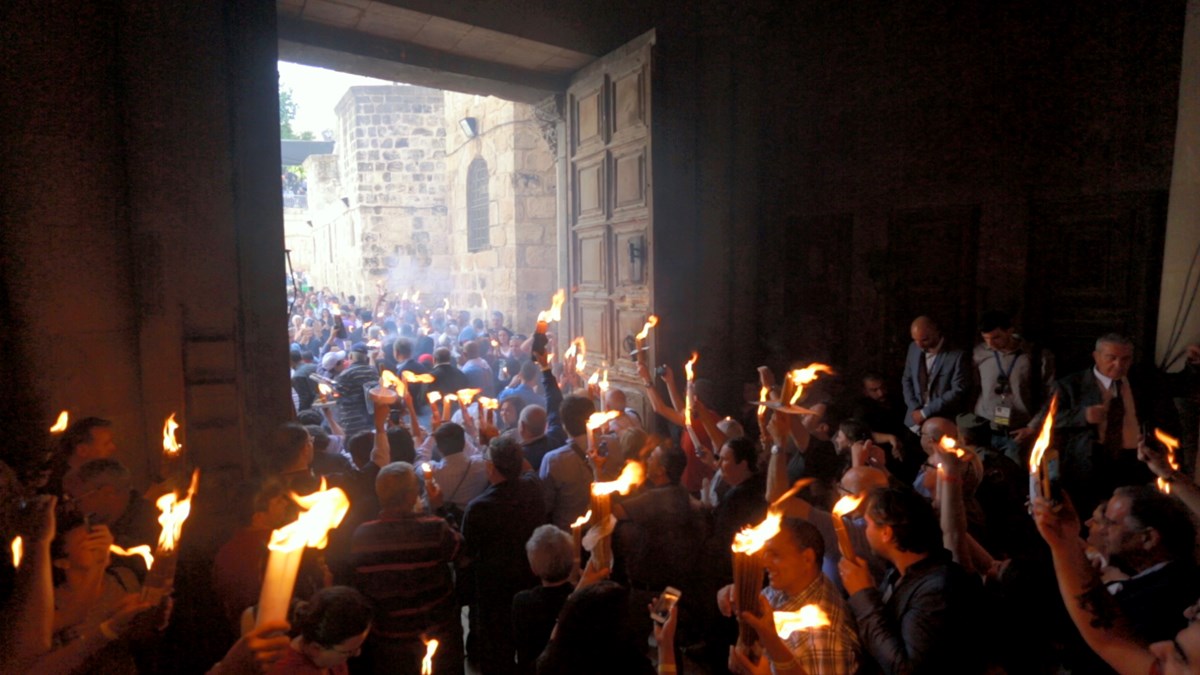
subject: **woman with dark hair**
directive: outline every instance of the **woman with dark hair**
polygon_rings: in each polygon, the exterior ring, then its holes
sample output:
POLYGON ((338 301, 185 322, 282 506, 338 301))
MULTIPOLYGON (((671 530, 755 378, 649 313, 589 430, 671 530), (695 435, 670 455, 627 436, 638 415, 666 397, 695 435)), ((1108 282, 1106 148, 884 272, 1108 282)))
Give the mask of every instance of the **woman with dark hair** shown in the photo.
POLYGON ((370 629, 374 609, 364 596, 352 588, 344 586, 333 586, 317 592, 309 602, 298 605, 293 615, 294 636, 286 653, 269 671, 270 675, 348 675, 347 660, 359 654, 370 629))

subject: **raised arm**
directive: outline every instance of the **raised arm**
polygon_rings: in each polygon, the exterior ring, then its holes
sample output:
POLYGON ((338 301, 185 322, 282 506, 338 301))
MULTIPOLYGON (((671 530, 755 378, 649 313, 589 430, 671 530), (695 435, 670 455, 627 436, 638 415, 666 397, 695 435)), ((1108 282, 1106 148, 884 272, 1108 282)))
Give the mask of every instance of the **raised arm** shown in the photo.
POLYGON ((648 369, 644 365, 639 365, 638 370, 644 386, 647 397, 650 401, 654 412, 673 424, 680 427, 684 427, 684 415, 664 402, 653 382, 648 369))
POLYGON ((390 444, 386 432, 386 425, 390 412, 390 407, 387 403, 376 401, 374 405, 374 423, 375 427, 374 442, 370 456, 371 462, 382 468, 391 462, 390 444))

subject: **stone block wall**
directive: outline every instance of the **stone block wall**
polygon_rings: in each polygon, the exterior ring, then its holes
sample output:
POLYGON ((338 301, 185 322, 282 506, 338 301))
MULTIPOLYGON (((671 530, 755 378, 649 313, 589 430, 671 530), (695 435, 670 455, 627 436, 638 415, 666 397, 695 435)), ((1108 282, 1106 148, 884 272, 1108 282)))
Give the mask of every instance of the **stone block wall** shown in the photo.
POLYGON ((524 331, 530 330, 537 312, 544 309, 557 286, 555 209, 556 177, 553 155, 539 132, 530 106, 491 97, 445 92, 445 125, 447 130, 446 189, 455 306, 467 308, 477 317, 484 317, 484 309, 504 311, 507 324, 524 331), (486 161, 488 174, 488 247, 473 252, 468 249, 467 214, 468 169, 477 158, 486 161), (474 116, 479 134, 468 140, 459 126, 460 119, 474 116))

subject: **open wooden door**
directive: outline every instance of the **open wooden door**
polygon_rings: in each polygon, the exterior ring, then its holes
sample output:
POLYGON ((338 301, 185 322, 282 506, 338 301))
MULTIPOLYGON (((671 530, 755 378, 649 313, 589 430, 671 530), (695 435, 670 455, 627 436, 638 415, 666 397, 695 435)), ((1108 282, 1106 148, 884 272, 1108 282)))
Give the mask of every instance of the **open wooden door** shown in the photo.
MULTIPOLYGON (((569 289, 569 334, 582 336, 587 340, 589 370, 607 364, 611 383, 629 392, 629 407, 648 413, 637 378, 635 361, 631 355, 634 335, 640 331, 653 305, 651 162, 651 59, 655 36, 652 30, 580 70, 572 78, 565 101, 566 117, 567 211, 566 215, 567 271, 569 289)), ((653 333, 646 344, 651 347, 648 363, 654 364, 653 333)))

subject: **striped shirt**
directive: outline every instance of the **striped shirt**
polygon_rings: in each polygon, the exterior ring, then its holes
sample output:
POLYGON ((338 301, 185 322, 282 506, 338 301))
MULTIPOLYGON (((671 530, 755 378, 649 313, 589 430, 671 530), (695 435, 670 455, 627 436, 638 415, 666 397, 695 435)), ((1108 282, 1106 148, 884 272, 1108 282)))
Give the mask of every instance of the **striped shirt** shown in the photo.
POLYGON ((463 537, 442 518, 384 509, 377 520, 366 522, 358 527, 352 539, 351 552, 354 586, 376 604, 376 618, 371 631, 374 636, 391 639, 416 639, 424 632, 436 632, 459 618, 450 563, 459 558, 463 537))
POLYGON ((804 590, 793 598, 769 586, 761 592, 775 611, 799 611, 804 605, 817 604, 831 621, 827 627, 794 632, 784 638, 795 658, 810 675, 850 675, 857 672, 860 646, 853 617, 847 613, 844 601, 834 584, 822 573, 804 590))
POLYGON ((339 375, 335 380, 336 389, 339 396, 338 405, 338 420, 343 429, 347 439, 352 438, 357 432, 373 430, 373 420, 369 411, 365 386, 375 386, 379 379, 379 373, 372 366, 359 364, 352 366, 339 375))

